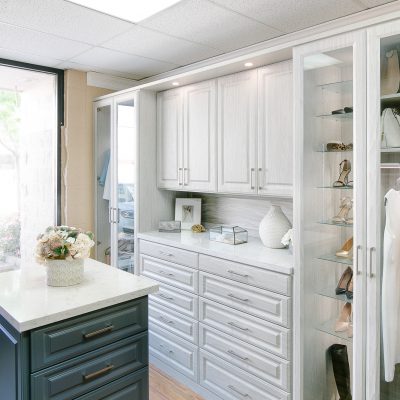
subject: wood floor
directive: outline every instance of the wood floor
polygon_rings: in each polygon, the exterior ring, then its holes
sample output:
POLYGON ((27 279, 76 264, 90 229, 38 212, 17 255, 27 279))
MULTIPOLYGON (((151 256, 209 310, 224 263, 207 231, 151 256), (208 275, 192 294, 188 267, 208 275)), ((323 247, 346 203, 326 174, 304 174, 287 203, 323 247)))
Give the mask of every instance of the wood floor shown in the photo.
POLYGON ((169 377, 151 364, 149 373, 150 379, 150 400, 204 400, 204 399, 173 379, 169 377))

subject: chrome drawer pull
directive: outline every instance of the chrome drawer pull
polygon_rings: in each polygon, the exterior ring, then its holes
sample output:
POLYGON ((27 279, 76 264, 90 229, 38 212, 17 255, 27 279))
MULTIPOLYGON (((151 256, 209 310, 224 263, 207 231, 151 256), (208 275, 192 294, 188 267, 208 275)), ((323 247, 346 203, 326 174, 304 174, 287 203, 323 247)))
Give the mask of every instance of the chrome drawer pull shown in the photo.
POLYGON ((238 390, 232 385, 228 385, 228 387, 229 389, 243 397, 248 397, 250 396, 246 393, 243 393, 238 390))
POLYGON ((169 324, 173 324, 175 323, 171 320, 169 320, 162 316, 159 317, 160 320, 169 324))
POLYGON ((226 296, 228 296, 236 300, 243 301, 243 302, 247 302, 250 300, 247 298, 242 298, 238 297, 231 293, 230 293, 226 296))
POLYGON ((83 376, 84 381, 86 381, 97 378, 111 371, 114 367, 115 366, 111 364, 106 367, 97 371, 83 376))
POLYGON ((229 325, 235 328, 239 329, 243 331, 249 331, 249 329, 248 328, 244 328, 238 325, 237 325, 233 322, 228 322, 229 325))
POLYGON ((161 297, 168 300, 174 300, 174 298, 172 297, 170 297, 162 293, 159 293, 159 297, 161 297))
POLYGON ((159 251, 159 254, 162 255, 169 257, 173 257, 174 255, 172 253, 168 253, 163 251, 159 251))
POLYGON ((245 277, 246 278, 250 276, 246 274, 241 274, 232 270, 227 270, 227 272, 241 277, 245 277))
MULTIPOLYGON (((166 350, 169 354, 173 354, 174 352, 174 351, 166 349, 166 350)), ((160 344, 159 343, 159 347, 163 349, 164 349, 164 345, 160 344)))
POLYGON ((227 353, 229 353, 231 355, 244 361, 248 361, 249 359, 250 358, 241 356, 233 351, 234 350, 228 350, 227 353))
POLYGON ((112 325, 110 325, 106 327, 83 335, 84 339, 90 339, 101 335, 107 333, 111 332, 114 328, 114 326, 112 325))
POLYGON ((174 274, 165 272, 166 271, 160 270, 159 269, 159 274, 167 276, 174 276, 174 274))

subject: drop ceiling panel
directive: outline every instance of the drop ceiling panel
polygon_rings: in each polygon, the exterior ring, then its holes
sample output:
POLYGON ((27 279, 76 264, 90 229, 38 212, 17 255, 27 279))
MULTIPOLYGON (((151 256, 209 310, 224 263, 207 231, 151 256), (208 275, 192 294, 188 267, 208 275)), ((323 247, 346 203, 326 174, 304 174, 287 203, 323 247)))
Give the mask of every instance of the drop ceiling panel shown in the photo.
POLYGON ((173 69, 177 67, 177 65, 156 60, 152 60, 147 58, 131 55, 103 48, 96 47, 70 60, 74 62, 101 68, 113 70, 123 73, 125 72, 134 74, 141 77, 141 78, 146 77, 173 69))
POLYGON ((1 47, 10 50, 20 52, 27 52, 39 56, 54 58, 61 60, 65 60, 75 56, 89 49, 91 46, 86 44, 35 31, 2 23, 0 23, 0 43, 1 47))
POLYGON ((232 11, 219 6, 207 0, 185 0, 160 13, 138 24, 146 27, 178 37, 206 45, 220 50, 229 51, 275 37, 283 33, 270 27, 232 11))
POLYGON ((133 24, 63 0, 0 0, 0 22, 4 22, 28 28, 95 45, 103 42, 131 28, 133 24))
POLYGON ((369 8, 375 7, 381 5, 393 2, 395 0, 359 0, 362 4, 369 8))
POLYGON ((107 48, 121 51, 127 53, 152 58, 176 64, 185 65, 221 54, 223 51, 199 44, 167 35, 145 28, 136 25, 133 29, 106 42, 101 46, 107 48))
POLYGON ((289 33, 354 13, 361 11, 367 7, 358 2, 350 0, 284 0, 286 1, 278 0, 212 0, 217 4, 252 18, 258 21, 289 33))
POLYGON ((40 56, 34 55, 24 52, 18 52, 2 48, 0 48, 0 58, 21 62, 45 66, 50 67, 56 67, 60 62, 60 60, 55 59, 47 57, 40 56))

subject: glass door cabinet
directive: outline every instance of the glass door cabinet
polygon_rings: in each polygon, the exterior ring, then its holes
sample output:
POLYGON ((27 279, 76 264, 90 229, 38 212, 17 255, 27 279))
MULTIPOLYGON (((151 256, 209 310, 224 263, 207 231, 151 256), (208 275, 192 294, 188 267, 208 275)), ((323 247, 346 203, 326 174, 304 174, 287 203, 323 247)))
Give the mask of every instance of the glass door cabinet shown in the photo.
POLYGON ((96 251, 95 256, 97 260, 133 273, 135 260, 135 217, 136 163, 136 115, 134 94, 116 96, 95 102, 94 106, 95 118, 95 180, 96 187, 95 210, 96 251))

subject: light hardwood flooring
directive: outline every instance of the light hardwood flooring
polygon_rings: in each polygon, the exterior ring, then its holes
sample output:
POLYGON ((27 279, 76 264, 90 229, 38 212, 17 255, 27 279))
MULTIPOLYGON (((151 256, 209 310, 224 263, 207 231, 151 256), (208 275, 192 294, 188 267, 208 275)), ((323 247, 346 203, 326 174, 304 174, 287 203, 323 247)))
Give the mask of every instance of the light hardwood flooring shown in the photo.
POLYGON ((158 369, 152 365, 150 365, 150 371, 149 375, 150 379, 150 397, 149 395, 150 400, 205 400, 175 380, 166 375, 158 369))

